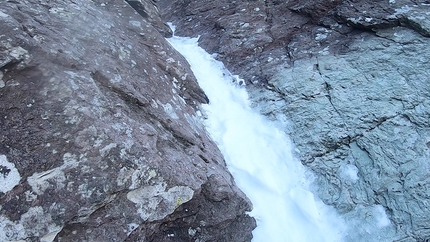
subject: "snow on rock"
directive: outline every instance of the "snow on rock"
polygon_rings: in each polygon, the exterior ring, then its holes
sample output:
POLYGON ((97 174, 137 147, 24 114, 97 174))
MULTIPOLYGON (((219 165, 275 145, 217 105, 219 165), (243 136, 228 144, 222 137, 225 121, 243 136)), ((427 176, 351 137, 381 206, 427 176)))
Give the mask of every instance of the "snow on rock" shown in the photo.
POLYGON ((342 178, 351 180, 352 182, 356 182, 359 178, 357 172, 358 174, 358 168, 355 166, 351 164, 347 164, 342 166, 341 165, 340 170, 341 174, 340 175, 342 178))
POLYGON ((0 184, 1 184, 0 188, 0 192, 6 193, 7 192, 11 190, 17 185, 18 185, 21 178, 19 173, 14 164, 9 162, 8 161, 6 156, 4 155, 0 155, 0 184))

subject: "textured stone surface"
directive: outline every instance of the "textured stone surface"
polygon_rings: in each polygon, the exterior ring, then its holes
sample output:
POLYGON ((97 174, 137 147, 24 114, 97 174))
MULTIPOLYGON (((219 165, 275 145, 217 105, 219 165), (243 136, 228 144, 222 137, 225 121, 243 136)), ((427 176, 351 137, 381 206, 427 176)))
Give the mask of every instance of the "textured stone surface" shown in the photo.
POLYGON ((380 35, 391 37, 400 34, 413 37, 415 43, 402 44, 373 36, 367 33, 360 35, 361 40, 349 46, 356 50, 342 56, 322 55, 312 59, 297 61, 293 67, 281 70, 269 82, 276 94, 271 94, 270 99, 262 92, 254 93, 254 97, 258 98, 263 112, 273 118, 285 116, 292 122, 288 129, 299 150, 302 161, 319 175, 320 197, 328 204, 334 205, 341 213, 347 213, 355 209, 357 205, 381 204, 387 208, 394 223, 399 225, 403 232, 410 233, 419 239, 429 238, 428 230, 424 228, 430 223, 427 216, 421 216, 430 212, 427 207, 428 197, 423 186, 430 183, 428 178, 429 166, 429 148, 427 144, 430 137, 428 105, 429 100, 428 65, 427 60, 429 52, 427 40, 410 30, 400 28, 381 31, 380 35), (358 168, 358 180, 351 183, 340 175, 345 165, 352 165, 358 168), (404 199, 410 201, 406 206, 404 199), (418 58, 417 51, 422 53, 418 58))
POLYGON ((428 16, 430 5, 428 1, 387 0, 383 1, 308 1, 304 0, 282 1, 165 1, 160 3, 167 19, 177 25, 177 35, 201 35, 200 42, 207 50, 218 53, 218 57, 236 74, 240 74, 246 81, 248 90, 256 108, 280 124, 293 140, 303 164, 311 168, 316 175, 315 183, 318 195, 326 203, 335 207, 352 225, 346 241, 425 241, 430 239, 429 196, 428 192, 430 168, 429 62, 428 16), (381 205, 393 224, 383 229, 376 227, 366 230, 362 227, 381 205))
POLYGON ((0 173, 2 184, 0 192, 0 241, 182 241, 186 240, 215 241, 249 241, 255 221, 244 213, 252 207, 241 191, 236 187, 220 153, 204 130, 197 112, 200 104, 209 101, 199 87, 186 62, 165 40, 163 36, 169 36, 169 31, 158 15, 156 6, 150 1, 141 1, 136 5, 119 0, 107 1, 62 1, 27 0, 23 1, 4 1, 0 7, 0 173))

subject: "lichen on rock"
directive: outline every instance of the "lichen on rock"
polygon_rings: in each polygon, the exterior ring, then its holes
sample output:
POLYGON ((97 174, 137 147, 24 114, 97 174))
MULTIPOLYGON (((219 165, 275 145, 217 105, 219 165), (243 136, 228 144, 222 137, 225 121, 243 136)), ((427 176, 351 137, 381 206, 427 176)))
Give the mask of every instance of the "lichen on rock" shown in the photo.
POLYGON ((0 136, 0 178, 3 184, 0 193, 0 240, 49 241, 122 241, 151 240, 154 236, 165 242, 186 235, 185 240, 194 239, 216 240, 227 235, 236 237, 237 241, 249 239, 256 222, 245 213, 252 207, 247 198, 236 186, 217 147, 207 134, 198 115, 200 103, 208 103, 207 97, 198 85, 185 59, 176 52, 164 38, 172 32, 161 19, 154 1, 76 1, 70 2, 25 0, 21 1, 7 1, 0 6, 0 108, 2 132, 0 136), (213 191, 201 188, 214 181, 208 178, 215 173, 230 189, 227 194, 228 199, 221 206, 204 195, 213 191), (189 236, 188 229, 200 223, 207 224, 189 236), (234 231, 225 225, 234 225, 240 232, 234 231), (184 206, 193 213, 184 212, 184 206), (186 222, 178 217, 190 218, 186 222))

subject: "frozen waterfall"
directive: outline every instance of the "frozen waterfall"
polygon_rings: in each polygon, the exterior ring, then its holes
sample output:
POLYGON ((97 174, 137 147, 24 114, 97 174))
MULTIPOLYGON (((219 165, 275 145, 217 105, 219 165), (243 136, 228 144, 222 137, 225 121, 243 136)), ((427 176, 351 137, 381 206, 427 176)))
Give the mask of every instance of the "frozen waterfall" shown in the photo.
POLYGON ((341 241, 345 227, 342 220, 331 207, 325 205, 309 191, 306 170, 292 154, 292 145, 288 137, 268 120, 255 111, 251 109, 246 90, 240 86, 241 79, 231 75, 221 62, 217 61, 209 54, 199 47, 197 38, 173 37, 167 40, 187 59, 200 85, 210 99, 210 104, 202 106, 207 116, 205 123, 206 128, 220 149, 237 184, 252 201, 254 208, 250 213, 257 221, 257 228, 253 231, 254 241, 291 241, 323 241, 332 242, 341 241))

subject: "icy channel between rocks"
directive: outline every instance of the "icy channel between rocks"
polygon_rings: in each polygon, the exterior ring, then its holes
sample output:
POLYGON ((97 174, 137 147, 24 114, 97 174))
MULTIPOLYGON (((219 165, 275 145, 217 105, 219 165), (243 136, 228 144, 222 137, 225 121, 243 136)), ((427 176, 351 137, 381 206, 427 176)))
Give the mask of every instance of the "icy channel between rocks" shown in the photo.
POLYGON ((238 186, 250 199, 253 204, 253 210, 249 214, 257 220, 257 227, 253 232, 253 241, 287 241, 291 242, 300 241, 322 241, 331 242, 342 241, 345 228, 344 223, 332 208, 325 205, 310 192, 305 169, 298 160, 292 156, 292 145, 288 137, 274 126, 269 120, 250 108, 250 104, 246 90, 238 85, 239 80, 231 75, 221 62, 217 61, 209 54, 199 47, 197 38, 173 37, 167 40, 187 59, 200 85, 210 99, 210 104, 202 106, 207 116, 205 126, 224 156, 229 170, 232 174, 238 186))

